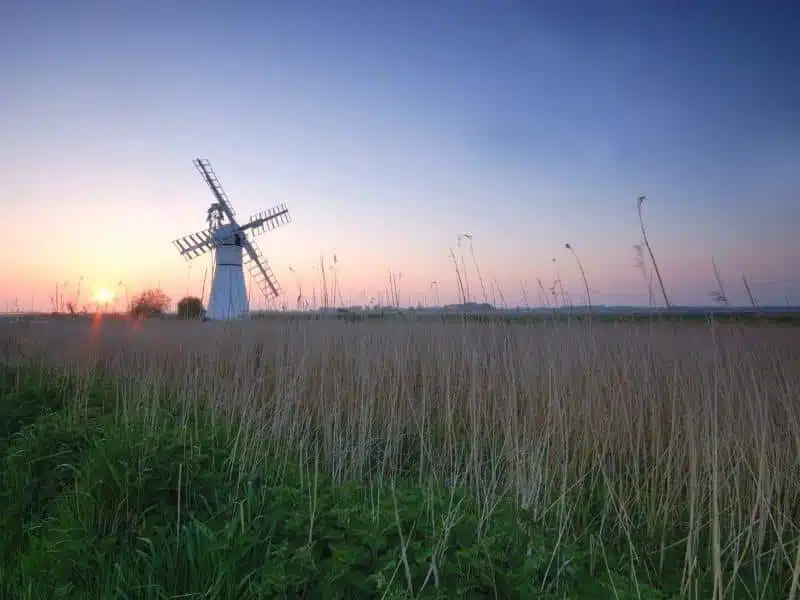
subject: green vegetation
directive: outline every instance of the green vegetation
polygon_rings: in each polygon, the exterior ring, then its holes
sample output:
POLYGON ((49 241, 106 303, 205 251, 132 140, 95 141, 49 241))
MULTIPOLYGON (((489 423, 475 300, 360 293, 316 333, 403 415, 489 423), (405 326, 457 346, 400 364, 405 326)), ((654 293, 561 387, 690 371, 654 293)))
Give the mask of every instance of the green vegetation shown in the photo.
POLYGON ((0 374, 0 598, 535 598, 550 599, 797 598, 800 567, 800 462, 797 458, 796 353, 785 330, 716 332, 725 351, 714 358, 723 402, 700 407, 693 394, 711 382, 704 367, 708 352, 692 329, 652 334, 648 328, 610 330, 593 339, 584 328, 544 329, 471 324, 453 336, 450 327, 331 323, 295 325, 220 326, 164 321, 83 329, 78 323, 0 332, 7 364, 0 374), (482 358, 474 353, 477 339, 493 351, 482 358), (764 377, 747 389, 753 368, 763 369, 764 377), (531 370, 547 356, 555 357, 545 370, 531 370), (683 358, 688 340, 699 349, 683 358), (786 371, 766 371, 780 359, 786 371), (450 371, 461 377, 445 387, 450 371), (559 383, 545 396, 550 377, 559 383))
MULTIPOLYGON (((599 546, 592 552, 581 544, 558 541, 558 530, 525 522, 525 515, 501 505, 488 523, 481 523, 482 508, 461 490, 434 489, 402 481, 380 493, 354 481, 336 486, 310 464, 287 463, 242 473, 230 448, 235 445, 236 428, 212 425, 201 418, 181 425, 167 414, 157 422, 115 411, 112 390, 99 384, 77 396, 69 380, 28 370, 5 370, 2 390, 3 464, 0 592, 4 598, 171 598, 175 597, 252 598, 494 597, 509 598, 614 597, 612 589, 629 598, 636 587, 625 575, 625 559, 603 555, 599 546)), ((648 599, 669 597, 640 582, 640 589, 648 599)))
POLYGON ((204 316, 205 312, 201 299, 196 297, 188 296, 180 300, 177 305, 177 317, 183 319, 199 319, 204 316))

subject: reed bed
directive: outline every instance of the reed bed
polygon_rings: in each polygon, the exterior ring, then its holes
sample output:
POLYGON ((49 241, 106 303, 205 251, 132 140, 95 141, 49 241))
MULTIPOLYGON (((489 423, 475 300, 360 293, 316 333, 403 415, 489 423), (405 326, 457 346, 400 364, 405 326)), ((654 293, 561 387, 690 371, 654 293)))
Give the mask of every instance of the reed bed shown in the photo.
POLYGON ((714 598, 745 597, 778 588, 792 599, 800 596, 800 337, 792 327, 704 324, 539 323, 528 325, 402 322, 278 321, 223 323, 164 321, 73 321, 0 325, 1 362, 34 364, 63 371, 88 385, 99 378, 114 383, 119 415, 145 414, 155 422, 164 415, 187 422, 200 409, 239 427, 234 452, 242 475, 264 462, 313 457, 318 469, 337 482, 357 481, 378 489, 400 479, 442 489, 462 488, 478 499, 488 532, 495 506, 510 501, 525 518, 524 528, 553 522, 565 540, 624 549, 634 571, 652 581, 673 570, 680 574, 680 595, 697 598, 696 579, 711 577, 714 598))

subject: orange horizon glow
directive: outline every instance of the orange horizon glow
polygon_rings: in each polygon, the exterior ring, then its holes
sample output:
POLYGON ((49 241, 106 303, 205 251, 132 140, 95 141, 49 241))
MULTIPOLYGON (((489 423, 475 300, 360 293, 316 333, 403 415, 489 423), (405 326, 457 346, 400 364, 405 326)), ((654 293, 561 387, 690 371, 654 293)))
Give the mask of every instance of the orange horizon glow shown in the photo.
POLYGON ((94 299, 97 303, 102 304, 106 304, 114 300, 114 293, 105 288, 102 287, 97 289, 94 293, 94 299))

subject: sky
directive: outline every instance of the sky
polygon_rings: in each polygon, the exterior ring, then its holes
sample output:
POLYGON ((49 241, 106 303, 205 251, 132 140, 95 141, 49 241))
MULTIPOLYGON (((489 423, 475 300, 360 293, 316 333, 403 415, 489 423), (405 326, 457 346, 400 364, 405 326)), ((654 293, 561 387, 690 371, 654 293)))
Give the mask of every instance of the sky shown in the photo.
MULTIPOLYGON (((212 256, 185 262, 170 241, 205 228, 211 193, 192 164, 194 158, 209 158, 240 219, 284 202, 293 222, 256 238, 285 293, 279 303, 294 309, 298 297, 321 300, 320 259, 345 304, 386 301, 392 271, 402 305, 458 301, 453 249, 475 301, 484 300, 476 263, 489 301, 538 304, 551 300, 549 289, 559 277, 572 303, 587 302, 580 268, 564 244, 570 242, 583 265, 594 304, 647 304, 646 278, 634 266, 634 244, 642 243, 636 198, 647 195, 642 208, 650 242, 672 303, 707 305, 716 286, 711 260, 715 260, 731 303, 747 304, 743 275, 761 304, 800 304, 800 145, 800 10, 793 2, 646 0, 503 0, 242 2, 5 0, 0 25, 0 202, 8 226, 0 259, 0 309, 50 310, 55 292, 82 305, 103 289, 119 301, 157 285, 174 299, 209 292, 212 256)), ((254 290, 253 307, 265 305, 254 290)))

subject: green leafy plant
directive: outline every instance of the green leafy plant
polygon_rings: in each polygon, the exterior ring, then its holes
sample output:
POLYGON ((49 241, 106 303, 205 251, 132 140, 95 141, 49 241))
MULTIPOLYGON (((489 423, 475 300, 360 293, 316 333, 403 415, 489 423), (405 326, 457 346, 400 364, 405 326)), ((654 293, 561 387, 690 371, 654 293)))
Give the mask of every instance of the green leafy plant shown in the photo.
POLYGON ((205 312, 202 302, 200 298, 188 296, 181 299, 177 305, 177 313, 179 318, 186 319, 199 319, 204 316, 205 312))

